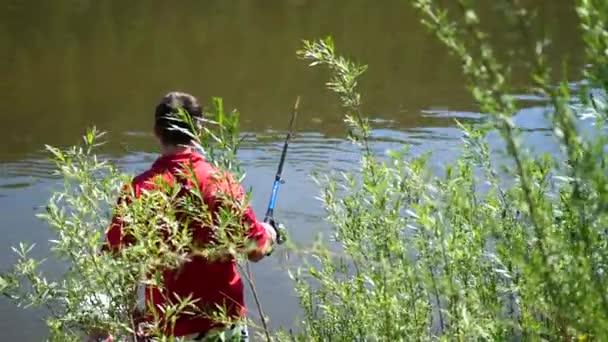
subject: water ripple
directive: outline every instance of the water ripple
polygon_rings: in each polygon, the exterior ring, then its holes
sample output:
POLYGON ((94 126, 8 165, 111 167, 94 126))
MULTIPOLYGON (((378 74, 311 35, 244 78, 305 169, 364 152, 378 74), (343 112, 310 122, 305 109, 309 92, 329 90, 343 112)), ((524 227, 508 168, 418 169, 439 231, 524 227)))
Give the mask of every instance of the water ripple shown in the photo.
POLYGON ((54 166, 51 161, 40 156, 29 156, 28 158, 8 163, 0 164, 0 179, 4 180, 8 178, 17 178, 21 177, 36 178, 50 178, 53 176, 54 166))
MULTIPOLYGON (((341 171, 350 169, 359 162, 360 154, 359 148, 346 138, 329 137, 321 133, 309 131, 310 132, 299 132, 290 143, 288 155, 288 167, 299 173, 309 173, 313 170, 322 171, 336 170, 341 171)), ((420 148, 430 148, 444 142, 459 139, 459 135, 454 128, 419 128, 404 130, 397 130, 389 128, 379 128, 372 131, 371 146, 373 150, 381 154, 388 149, 397 149, 405 144, 420 148)), ((21 160, 0 163, 0 189, 5 190, 31 186, 36 182, 54 178, 54 165, 43 153, 34 153, 21 160)), ((245 134, 239 156, 246 169, 257 169, 275 168, 280 158, 285 132, 273 131, 266 131, 258 134, 245 134)), ((133 173, 141 172, 151 164, 158 156, 154 153, 143 151, 131 151, 127 153, 118 153, 99 154, 100 159, 110 158, 126 172, 133 173)), ((138 138, 142 135, 134 132, 127 132, 127 136, 138 138)))

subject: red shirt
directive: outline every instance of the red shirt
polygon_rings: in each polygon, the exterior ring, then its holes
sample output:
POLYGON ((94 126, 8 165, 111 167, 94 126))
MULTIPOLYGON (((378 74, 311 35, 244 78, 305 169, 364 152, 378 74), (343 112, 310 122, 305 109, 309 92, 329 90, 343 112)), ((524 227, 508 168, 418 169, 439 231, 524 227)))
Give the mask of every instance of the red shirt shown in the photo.
MULTIPOLYGON (((198 300, 197 305, 201 308, 218 305, 227 307, 229 314, 234 317, 243 317, 245 313, 243 284, 237 269, 236 261, 232 258, 227 261, 211 261, 199 256, 193 256, 190 261, 185 263, 178 269, 163 271, 165 294, 176 293, 181 299, 191 295, 198 300)), ((137 198, 143 191, 157 189, 154 180, 158 177, 172 185, 176 180, 182 183, 187 182, 190 186, 196 184, 178 177, 178 172, 192 168, 198 181, 204 200, 212 214, 217 211, 220 204, 217 200, 217 191, 230 191, 237 196, 243 196, 244 192, 241 186, 237 184, 229 174, 220 183, 213 175, 217 170, 198 153, 193 151, 164 156, 157 159, 150 169, 136 176, 132 182, 132 190, 137 198)), ((184 315, 177 319, 173 332, 164 332, 177 337, 207 331, 218 325, 209 319, 201 316, 184 315)), ((256 218, 252 209, 248 207, 244 213, 243 221, 248 227, 247 236, 256 241, 259 247, 264 246, 269 238, 265 229, 256 218)), ((114 217, 112 224, 106 234, 106 239, 110 248, 117 250, 121 244, 132 242, 122 231, 120 218, 114 217)), ((146 302, 157 306, 165 304, 165 297, 157 288, 146 288, 146 302)), ((198 243, 208 243, 211 237, 210 227, 200 227, 193 228, 193 239, 198 243)))

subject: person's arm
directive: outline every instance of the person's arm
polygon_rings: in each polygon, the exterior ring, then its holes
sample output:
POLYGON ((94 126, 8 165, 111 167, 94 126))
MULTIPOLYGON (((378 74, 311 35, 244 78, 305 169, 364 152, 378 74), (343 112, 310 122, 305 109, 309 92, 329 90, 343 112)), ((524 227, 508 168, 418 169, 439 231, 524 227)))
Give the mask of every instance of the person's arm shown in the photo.
MULTIPOLYGON (((269 224, 262 221, 258 220, 250 205, 245 208, 236 209, 234 212, 240 212, 241 218, 240 223, 246 228, 245 235, 246 240, 244 248, 249 260, 253 262, 257 262, 264 258, 271 250, 276 240, 276 234, 274 228, 269 224)), ((227 173, 220 179, 216 178, 211 184, 213 185, 206 189, 211 191, 207 194, 213 194, 211 201, 221 206, 227 205, 232 206, 236 203, 240 203, 245 195, 242 185, 235 181, 231 174, 227 173)))

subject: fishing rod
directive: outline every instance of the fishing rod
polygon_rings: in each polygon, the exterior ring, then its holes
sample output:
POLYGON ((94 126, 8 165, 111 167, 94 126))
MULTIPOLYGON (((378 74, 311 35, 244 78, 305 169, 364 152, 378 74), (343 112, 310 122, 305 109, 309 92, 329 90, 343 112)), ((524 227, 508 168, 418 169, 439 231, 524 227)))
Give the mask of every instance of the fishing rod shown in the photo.
POLYGON ((271 224, 275 230, 277 235, 277 243, 282 244, 285 240, 285 232, 283 228, 276 226, 273 216, 277 197, 280 185, 286 183, 282 177, 282 174, 287 152, 288 146, 293 134, 294 125, 298 110, 300 98, 298 95, 295 103, 289 125, 289 129, 287 133, 281 155, 270 198, 264 221, 271 224))

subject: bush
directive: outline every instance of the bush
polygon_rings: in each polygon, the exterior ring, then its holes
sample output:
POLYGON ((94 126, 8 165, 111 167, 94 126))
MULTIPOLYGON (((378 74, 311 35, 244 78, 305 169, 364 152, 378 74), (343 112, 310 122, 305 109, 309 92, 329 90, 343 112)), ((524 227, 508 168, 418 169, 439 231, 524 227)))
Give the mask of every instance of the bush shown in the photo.
POLYGON ((331 38, 305 43, 299 56, 315 65, 325 65, 332 74, 327 87, 339 95, 344 105, 347 126, 354 142, 362 146, 359 169, 319 180, 324 189, 321 196, 335 241, 340 244, 344 253, 332 253, 327 247, 317 246, 309 256, 308 265, 292 273, 304 315, 300 333, 292 338, 304 341, 527 340, 605 340, 608 335, 607 223, 608 177, 606 173, 605 96, 608 85, 608 1, 576 1, 588 64, 583 87, 574 90, 565 80, 555 81, 547 64, 547 39, 533 40, 530 12, 513 0, 495 1, 504 8, 505 24, 520 32, 529 50, 512 52, 533 57, 525 66, 530 72, 531 91, 548 99, 550 106, 546 113, 561 154, 534 155, 522 144, 522 132, 511 119, 521 106, 510 94, 508 63, 501 64, 476 12, 473 1, 459 0, 455 16, 431 0, 412 1, 430 30, 462 64, 472 96, 487 120, 477 126, 461 125, 463 136, 463 155, 456 163, 446 166, 444 175, 433 175, 425 164, 427 156, 415 158, 402 151, 389 151, 388 156, 374 155, 368 145, 374 133, 361 111, 361 97, 357 90, 357 78, 366 69, 337 54, 331 38), (508 168, 496 161, 485 137, 491 130, 499 133, 506 149, 508 168), (582 133, 592 120, 593 134, 582 133))

